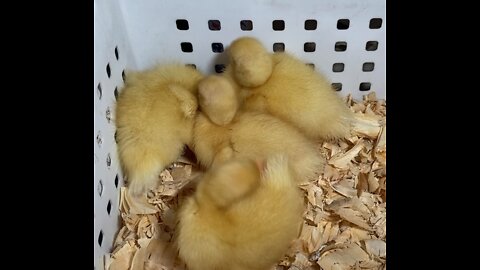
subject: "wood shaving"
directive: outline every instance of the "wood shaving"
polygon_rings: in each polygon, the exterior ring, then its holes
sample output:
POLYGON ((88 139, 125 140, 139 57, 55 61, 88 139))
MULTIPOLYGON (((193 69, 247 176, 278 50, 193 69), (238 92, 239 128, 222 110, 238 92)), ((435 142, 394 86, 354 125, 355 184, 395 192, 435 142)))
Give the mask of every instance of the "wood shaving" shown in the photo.
POLYGON ((324 253, 324 255, 318 260, 318 264, 325 270, 344 269, 350 269, 359 263, 370 261, 369 255, 356 243, 350 243, 340 248, 335 248, 324 253))
POLYGON ((386 242, 382 240, 376 239, 369 239, 364 241, 366 249, 366 250, 369 254, 370 255, 377 257, 385 257, 386 255, 386 242))
MULTIPOLYGON (((355 116, 352 135, 348 138, 334 142, 319 142, 319 149, 328 159, 324 170, 316 181, 299 185, 305 197, 304 221, 297 239, 293 241, 287 254, 270 270, 301 270, 386 269, 386 100, 378 100, 373 91, 360 101, 353 100, 350 95, 346 97, 345 101, 355 116)), ((193 193, 197 177, 203 173, 195 160, 184 155, 160 174, 160 185, 144 198, 134 198, 129 195, 127 188, 122 187, 119 205, 123 224, 118 233, 111 252, 105 256, 105 270, 187 270, 185 264, 178 258, 173 239, 176 225, 176 212, 183 199, 193 193)))
POLYGON ((353 127, 353 131, 357 134, 366 136, 370 138, 376 138, 378 135, 381 129, 379 121, 382 118, 368 116, 360 113, 355 113, 355 117, 356 121, 354 123, 353 127))
POLYGON ((330 159, 328 162, 330 164, 337 168, 342 169, 348 169, 348 165, 358 154, 361 150, 365 147, 363 143, 363 139, 361 139, 357 141, 356 145, 345 153, 339 153, 330 159))

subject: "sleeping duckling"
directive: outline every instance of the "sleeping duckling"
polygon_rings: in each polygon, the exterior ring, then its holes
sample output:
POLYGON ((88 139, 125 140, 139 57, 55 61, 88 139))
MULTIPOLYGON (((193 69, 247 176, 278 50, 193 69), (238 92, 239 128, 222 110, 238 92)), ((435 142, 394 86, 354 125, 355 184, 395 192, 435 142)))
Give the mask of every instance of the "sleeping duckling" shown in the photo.
POLYGON ((292 126, 270 115, 259 112, 248 112, 239 110, 237 92, 229 80, 221 76, 208 76, 199 83, 199 104, 201 112, 196 118, 194 128, 193 149, 201 165, 207 168, 211 167, 214 163, 220 163, 233 157, 242 157, 254 159, 266 157, 272 155, 285 153, 289 159, 298 181, 303 182, 312 180, 318 171, 323 169, 326 160, 317 149, 316 145, 292 126))
POLYGON ((129 73, 126 78, 126 85, 118 97, 116 112, 117 137, 119 157, 123 168, 128 178, 130 192, 137 196, 144 194, 149 188, 155 188, 158 182, 160 172, 180 156, 185 146, 192 142, 192 132, 198 104, 197 99, 197 84, 203 77, 201 73, 194 69, 180 64, 170 64, 156 67, 146 71, 129 73))
POLYGON ((347 137, 350 133, 353 115, 337 93, 333 89, 326 77, 315 71, 293 56, 286 53, 269 53, 256 38, 244 37, 236 40, 229 46, 230 62, 223 75, 234 81, 240 90, 239 96, 243 99, 245 110, 256 110, 273 115, 297 127, 308 137, 312 139, 321 139, 325 140, 343 138, 347 137))
POLYGON ((265 270, 277 263, 287 251, 291 242, 298 236, 303 210, 303 198, 295 184, 287 158, 283 156, 269 157, 265 162, 246 159, 232 159, 216 166, 207 172, 200 181, 195 194, 191 197, 186 199, 179 210, 176 240, 180 257, 191 270, 228 270, 265 270))

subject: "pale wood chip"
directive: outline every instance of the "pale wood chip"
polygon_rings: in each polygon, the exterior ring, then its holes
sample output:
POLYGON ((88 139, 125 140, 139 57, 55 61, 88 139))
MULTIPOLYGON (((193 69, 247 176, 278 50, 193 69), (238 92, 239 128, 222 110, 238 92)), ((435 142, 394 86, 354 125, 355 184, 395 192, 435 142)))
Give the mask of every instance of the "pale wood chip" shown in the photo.
POLYGON ((313 207, 310 205, 308 205, 307 208, 307 210, 305 214, 304 215, 304 219, 313 223, 318 223, 316 222, 315 221, 316 211, 314 211, 313 207))
POLYGON ((368 191, 371 193, 375 192, 379 187, 380 186, 377 176, 376 178, 373 172, 369 172, 367 179, 368 191))
POLYGON ((349 208, 341 208, 335 211, 339 216, 348 221, 360 227, 368 230, 372 230, 372 229, 365 219, 363 217, 360 212, 349 208))
POLYGON ((381 129, 380 133, 378 134, 377 143, 375 146, 375 150, 376 152, 383 151, 381 152, 386 151, 386 126, 383 126, 381 129))
POLYGON ((352 135, 346 138, 346 141, 350 142, 352 144, 356 144, 359 139, 360 139, 356 134, 352 134, 352 135))
POLYGON ((307 194, 307 198, 309 202, 312 206, 316 206, 317 205, 315 195, 314 193, 316 192, 312 189, 308 189, 307 194))
POLYGON ((351 237, 351 241, 354 242, 358 242, 367 239, 371 239, 372 237, 372 232, 370 231, 365 230, 361 228, 356 227, 352 227, 348 229, 351 237))
MULTIPOLYGON (((303 253, 307 252, 307 246, 306 242, 302 239, 300 238, 296 238, 292 243, 287 254, 287 257, 291 257, 295 256, 296 253, 303 253)), ((287 263, 287 259, 283 262, 286 263, 285 266, 289 266, 290 264, 290 262, 287 263)))
MULTIPOLYGON (((356 182, 356 176, 360 173, 361 169, 361 164, 359 164, 349 163, 348 166, 349 168, 346 175, 353 178, 353 181, 356 182)), ((356 184, 351 187, 355 187, 357 185, 356 184)), ((363 151, 363 150, 359 152, 362 153, 363 151)))
POLYGON ((337 200, 327 207, 333 211, 343 219, 363 228, 369 230, 373 230, 367 221, 366 217, 369 217, 370 211, 357 197, 353 197, 349 199, 337 200))
POLYGON ((385 257, 386 255, 386 244, 383 240, 377 239, 369 239, 364 241, 367 253, 373 256, 380 257, 385 257))
POLYGON ((148 230, 151 228, 151 224, 150 221, 147 216, 142 216, 139 220, 139 221, 137 225, 137 232, 136 232, 139 238, 145 238, 148 230))
POLYGON ((380 198, 380 196, 367 192, 363 192, 361 196, 360 195, 359 200, 362 204, 357 205, 361 207, 362 207, 364 211, 366 210, 364 209, 368 209, 368 215, 370 215, 371 211, 374 210, 375 207, 378 202, 379 204, 380 198), (363 208, 363 205, 364 206, 366 207, 363 208))
POLYGON ((368 178, 367 174, 363 173, 360 173, 358 176, 358 182, 356 186, 357 192, 357 197, 359 197, 362 195, 363 191, 367 191, 368 189, 368 178))
POLYGON ((328 155, 327 158, 331 158, 331 157, 336 155, 342 151, 342 149, 337 145, 332 143, 326 142, 323 144, 323 148, 325 148, 329 150, 328 152, 327 150, 328 155))
POLYGON ((385 167, 386 165, 386 152, 376 152, 375 155, 376 159, 382 167, 385 167))
POLYGON ((371 172, 372 171, 373 171, 377 173, 377 176, 380 176, 379 173, 380 170, 384 169, 384 168, 379 162, 375 160, 372 164, 371 172))
POLYGON ((381 117, 376 117, 376 115, 372 116, 373 115, 367 115, 359 113, 355 113, 355 120, 353 123, 353 132, 356 134, 366 136, 369 138, 377 138, 381 129, 380 121, 381 117))
POLYGON ((150 203, 154 203, 160 199, 160 197, 176 197, 181 190, 192 182, 194 183, 205 171, 200 170, 198 166, 186 165, 173 166, 170 170, 172 171, 170 174, 169 170, 165 170, 162 173, 161 178, 164 179, 155 192, 155 197, 151 199, 150 203))
POLYGON ((386 219, 387 218, 383 217, 377 221, 374 225, 375 232, 378 237, 382 239, 384 239, 386 236, 386 219))
POLYGON ((351 160, 357 156, 359 152, 363 149, 364 145, 363 144, 363 139, 359 139, 361 140, 358 140, 356 145, 344 154, 338 154, 330 159, 328 163, 338 168, 343 169, 348 169, 348 165, 351 161, 351 160))
POLYGON ((345 140, 341 140, 338 142, 338 146, 340 147, 342 153, 346 152, 350 147, 352 145, 350 144, 345 140))
POLYGON ((365 270, 371 270, 369 269, 375 270, 373 269, 378 270, 381 265, 382 267, 382 263, 374 260, 369 260, 367 261, 357 262, 356 266, 358 267, 354 269, 365 270))
POLYGON ((166 169, 164 170, 160 173, 160 178, 162 181, 163 182, 171 182, 173 181, 173 177, 170 172, 170 171, 166 169))
POLYGON ((336 180, 340 178, 340 172, 334 167, 326 163, 323 175, 324 178, 328 180, 336 180))
POLYGON ((315 227, 308 224, 304 222, 303 224, 299 238, 300 239, 304 241, 308 245, 309 241, 310 243, 310 237, 311 239, 312 232, 315 227))
POLYGON ((372 109, 372 107, 373 105, 368 104, 370 105, 366 107, 365 112, 365 116, 377 118, 381 118, 381 116, 377 115, 372 109))
POLYGON ((345 99, 343 99, 346 105, 350 107, 351 106, 355 103, 356 103, 355 99, 354 101, 352 96, 353 95, 349 94, 348 95, 343 98, 345 99))
POLYGON ((328 238, 324 238, 324 244, 328 242, 334 241, 338 236, 340 231, 338 222, 335 222, 335 224, 333 224, 330 230, 330 234, 329 234, 328 238))
POLYGON ((129 270, 132 263, 132 261, 133 257, 138 249, 135 245, 136 244, 130 244, 129 242, 125 242, 123 246, 121 247, 115 252, 111 254, 107 254, 106 256, 111 256, 109 257, 113 260, 105 260, 106 263, 105 268, 107 270, 129 270))
POLYGON ((368 166, 373 162, 374 158, 370 150, 364 149, 359 152, 359 156, 357 157, 356 161, 360 163, 354 165, 356 165, 356 171, 355 175, 358 175, 359 172, 368 172, 371 167, 372 166, 368 166))
POLYGON ((357 196, 357 191, 355 188, 354 189, 350 183, 349 179, 345 179, 333 185, 332 186, 333 190, 346 197, 351 198, 355 196, 357 196))
POLYGON ((376 104, 375 105, 374 109, 377 114, 385 116, 386 114, 386 104, 385 100, 378 100, 376 104))
POLYGON ((377 101, 376 93, 373 91, 371 92, 367 95, 363 97, 363 100, 368 102, 369 101, 377 101))
POLYGON ((192 172, 192 165, 186 165, 184 166, 177 166, 172 168, 171 173, 172 176, 175 181, 184 181, 184 180, 189 178, 192 172))
POLYGON ((298 270, 308 269, 311 265, 311 263, 306 255, 302 253, 297 253, 295 257, 295 261, 292 264, 289 269, 300 269, 298 270))
POLYGON ((122 226, 118 233, 116 237, 113 245, 114 247, 117 246, 121 245, 126 237, 130 232, 126 226, 122 226))
POLYGON ((122 211, 127 213, 134 214, 153 214, 158 212, 158 210, 155 206, 150 204, 145 196, 139 197, 135 197, 130 195, 127 187, 121 187, 120 194, 120 203, 122 211))
MULTIPOLYGON (((317 210, 315 213, 314 223, 317 224, 319 224, 322 220, 329 221, 330 219, 330 214, 327 212, 321 211, 321 212, 317 210)), ((323 206, 322 207, 323 209, 323 206)))
MULTIPOLYGON (((386 269, 386 101, 377 99, 373 92, 359 100, 354 100, 350 94, 344 100, 355 117, 351 135, 344 139, 333 141, 318 141, 315 148, 327 158, 327 163, 316 181, 300 184, 305 200, 305 206, 303 214, 304 222, 299 228, 298 237, 292 242, 288 251, 271 270, 279 270, 374 269, 386 269)), ((104 257, 105 270, 187 270, 186 266, 179 258, 173 242, 176 224, 176 213, 178 208, 186 198, 192 195, 199 178, 205 171, 194 161, 195 157, 182 156, 159 174, 160 184, 157 188, 149 192, 146 198, 130 198, 127 188, 121 188, 119 207, 123 223, 116 237, 111 253, 104 257)))
POLYGON ((329 239, 332 234, 336 234, 335 229, 336 227, 338 230, 338 224, 334 224, 333 227, 332 226, 332 222, 327 222, 323 221, 318 224, 317 225, 317 229, 322 232, 319 238, 317 240, 316 238, 315 246, 313 250, 313 251, 317 251, 318 250, 329 241, 329 239), (332 228, 333 228, 334 231, 332 231, 332 228))
POLYGON ((138 244, 140 247, 136 252, 134 256, 133 255, 132 263, 130 269, 131 270, 143 270, 144 268, 145 263, 147 259, 148 254, 148 250, 147 248, 151 240, 152 239, 144 238, 138 240, 138 244))
POLYGON ((355 243, 351 243, 340 249, 335 249, 325 253, 318 261, 318 263, 324 270, 339 269, 349 269, 349 267, 353 267, 357 262, 368 261, 370 259, 367 253, 355 243))
POLYGON ((386 187, 386 177, 381 177, 379 180, 379 187, 380 189, 384 189, 385 191, 386 187))
POLYGON ((340 232, 334 240, 335 243, 338 244, 344 244, 351 241, 348 240, 350 240, 352 235, 351 234, 351 228, 346 228, 348 229, 340 230, 340 232))
POLYGON ((362 113, 364 112, 366 107, 365 106, 363 103, 357 103, 353 105, 352 104, 351 108, 354 113, 362 112, 362 113))

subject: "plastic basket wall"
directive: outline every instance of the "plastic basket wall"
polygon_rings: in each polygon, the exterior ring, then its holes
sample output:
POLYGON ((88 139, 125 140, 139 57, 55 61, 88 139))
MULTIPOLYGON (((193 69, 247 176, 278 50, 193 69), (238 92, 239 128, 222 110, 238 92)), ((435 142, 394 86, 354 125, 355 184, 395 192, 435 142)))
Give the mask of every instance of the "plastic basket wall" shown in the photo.
POLYGON ((343 96, 351 92, 355 99, 374 90, 379 98, 385 98, 385 37, 386 21, 384 0, 318 0, 278 1, 270 0, 216 1, 212 0, 194 1, 144 0, 140 1, 120 0, 94 0, 94 36, 95 40, 94 81, 94 206, 94 257, 95 269, 103 269, 103 255, 109 252, 119 225, 119 189, 124 183, 118 160, 115 138, 114 114, 116 97, 123 86, 123 73, 125 69, 141 70, 156 64, 175 60, 194 65, 206 74, 220 72, 226 63, 224 51, 235 38, 242 36, 253 36, 259 38, 272 52, 285 50, 295 55, 327 76, 343 96))

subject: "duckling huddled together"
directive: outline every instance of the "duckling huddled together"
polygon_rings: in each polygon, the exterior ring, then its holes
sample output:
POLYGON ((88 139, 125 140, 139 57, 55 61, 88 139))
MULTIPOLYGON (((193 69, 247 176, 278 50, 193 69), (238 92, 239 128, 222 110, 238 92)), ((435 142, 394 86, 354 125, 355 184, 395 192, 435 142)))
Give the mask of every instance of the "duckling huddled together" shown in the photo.
POLYGON ((316 148, 316 142, 344 138, 350 135, 353 115, 325 77, 288 53, 269 53, 259 40, 249 37, 235 39, 228 49, 230 63, 221 75, 205 75, 192 67, 177 63, 157 66, 149 70, 128 73, 125 86, 117 101, 116 114, 117 137, 119 157, 132 195, 143 196, 158 185, 160 172, 176 160, 187 146, 194 152, 199 163, 205 170, 198 182, 195 193, 183 202, 177 215, 176 242, 180 257, 190 269, 267 269, 279 261, 299 232, 302 220, 304 204, 298 185, 314 180, 325 164, 325 158, 316 148))

